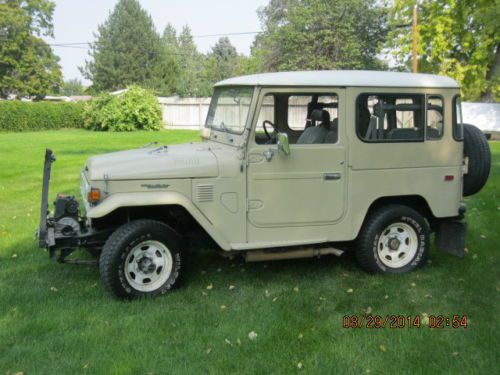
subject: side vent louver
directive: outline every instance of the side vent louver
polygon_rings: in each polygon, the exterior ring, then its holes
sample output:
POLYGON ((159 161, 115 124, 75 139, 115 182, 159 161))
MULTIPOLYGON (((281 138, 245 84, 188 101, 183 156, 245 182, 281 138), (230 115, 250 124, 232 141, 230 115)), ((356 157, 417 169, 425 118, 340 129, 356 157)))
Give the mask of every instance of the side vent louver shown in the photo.
POLYGON ((209 202, 213 201, 214 197, 214 189, 213 185, 209 184, 204 184, 202 185, 197 185, 196 189, 197 189, 196 195, 198 203, 199 202, 209 202))

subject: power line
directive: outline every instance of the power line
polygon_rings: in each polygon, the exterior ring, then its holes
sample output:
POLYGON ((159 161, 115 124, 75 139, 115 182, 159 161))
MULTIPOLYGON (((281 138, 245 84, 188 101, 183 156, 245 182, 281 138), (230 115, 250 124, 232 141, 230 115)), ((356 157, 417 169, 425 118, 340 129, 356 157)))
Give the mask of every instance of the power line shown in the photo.
POLYGON ((238 32, 232 33, 218 34, 214 34, 196 35, 192 37, 194 38, 215 37, 222 36, 229 36, 244 35, 248 35, 259 34, 263 32, 261 31, 253 31, 249 32, 238 32))
MULTIPOLYGON (((77 47, 80 46, 86 46, 101 43, 97 41, 95 42, 79 42, 57 43, 49 43, 48 46, 59 47, 76 48, 85 49, 89 49, 86 47, 77 47)), ((193 35, 192 38, 218 37, 225 36, 251 35, 259 34, 263 32, 259 31, 251 31, 249 32, 239 32, 229 33, 213 34, 209 34, 193 35)))
MULTIPOLYGON (((84 50, 88 50, 88 47, 79 46, 67 45, 52 45, 53 47, 68 48, 79 49, 84 50)), ((172 56, 192 56, 195 54, 191 53, 182 53, 168 52, 164 52, 163 55, 172 56)), ((153 55, 155 56, 158 54, 154 52, 149 52, 149 55, 153 55)))
POLYGON ((67 48, 80 49, 84 50, 88 50, 88 47, 80 46, 76 45, 72 45, 56 44, 49 44, 49 46, 54 47, 67 48))

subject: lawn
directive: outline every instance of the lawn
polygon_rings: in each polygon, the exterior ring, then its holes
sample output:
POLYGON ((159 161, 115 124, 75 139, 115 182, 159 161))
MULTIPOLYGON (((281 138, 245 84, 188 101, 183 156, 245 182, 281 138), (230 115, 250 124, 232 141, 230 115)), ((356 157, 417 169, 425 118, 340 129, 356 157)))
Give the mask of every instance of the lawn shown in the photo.
POLYGON ((0 133, 0 374, 155 374, 250 373, 435 374, 496 373, 499 367, 499 333, 500 289, 498 245, 500 241, 500 143, 492 143, 493 167, 489 182, 482 192, 468 200, 468 253, 463 260, 432 249, 429 264, 420 271, 400 276, 370 276, 359 270, 352 256, 247 264, 238 259, 229 260, 207 250, 186 257, 182 287, 159 299, 125 303, 112 299, 101 286, 97 267, 65 265, 50 262, 46 253, 36 248, 33 236, 38 220, 44 147, 51 147, 59 159, 53 166, 51 199, 57 191, 77 193, 80 168, 87 157, 93 154, 140 146, 154 140, 164 143, 184 142, 199 139, 196 132, 183 131, 119 134, 66 130, 56 132, 22 133, 0 133), (370 312, 374 315, 468 315, 468 328, 415 328, 347 329, 342 327, 343 316, 370 312), (258 334, 254 340, 249 339, 250 331, 258 334))

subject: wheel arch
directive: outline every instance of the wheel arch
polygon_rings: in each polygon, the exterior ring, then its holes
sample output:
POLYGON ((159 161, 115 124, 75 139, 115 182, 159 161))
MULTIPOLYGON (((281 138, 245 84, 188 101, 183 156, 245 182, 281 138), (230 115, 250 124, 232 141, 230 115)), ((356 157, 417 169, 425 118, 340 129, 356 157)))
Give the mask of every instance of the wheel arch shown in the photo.
POLYGON ((182 220, 190 220, 198 225, 217 245, 226 250, 230 250, 230 245, 222 235, 216 231, 214 227, 207 217, 185 196, 179 193, 173 192, 153 192, 149 193, 119 193, 110 196, 98 205, 87 210, 87 217, 92 220, 92 224, 98 226, 114 225, 115 226, 133 220, 147 218, 152 218, 164 222, 172 227, 176 231, 181 232, 182 220))
POLYGON ((381 207, 389 205, 401 205, 409 207, 414 209, 418 212, 428 221, 431 228, 433 229, 437 221, 436 217, 432 211, 426 199, 420 195, 402 195, 398 196, 392 196, 380 197, 374 200, 370 205, 367 210, 361 226, 358 228, 357 235, 358 236, 363 226, 367 220, 370 215, 376 210, 381 207))

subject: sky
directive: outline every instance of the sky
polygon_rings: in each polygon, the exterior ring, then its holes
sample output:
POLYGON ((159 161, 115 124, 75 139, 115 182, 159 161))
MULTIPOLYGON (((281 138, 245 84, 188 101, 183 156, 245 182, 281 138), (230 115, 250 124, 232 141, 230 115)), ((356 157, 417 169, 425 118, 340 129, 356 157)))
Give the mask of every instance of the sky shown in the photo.
MULTIPOLYGON (((193 36, 212 34, 223 34, 260 31, 261 27, 257 14, 258 7, 267 5, 268 0, 139 0, 142 6, 151 16, 158 32, 162 32, 165 26, 170 23, 180 32, 181 28, 186 24, 190 26, 193 36)), ((94 34, 97 30, 97 26, 103 23, 119 0, 56 0, 56 6, 54 14, 54 38, 46 38, 48 43, 73 43, 95 41, 94 34)), ((82 80, 85 84, 89 84, 80 74, 78 67, 83 65, 88 56, 87 50, 79 46, 75 48, 65 48, 54 46, 54 51, 60 58, 60 63, 65 80, 76 78, 82 80)), ((249 54, 255 34, 248 35, 228 35, 232 43, 240 53, 249 54)), ((200 52, 207 52, 220 36, 213 37, 198 37, 194 38, 200 52)))

